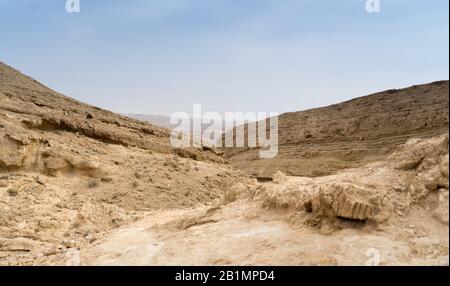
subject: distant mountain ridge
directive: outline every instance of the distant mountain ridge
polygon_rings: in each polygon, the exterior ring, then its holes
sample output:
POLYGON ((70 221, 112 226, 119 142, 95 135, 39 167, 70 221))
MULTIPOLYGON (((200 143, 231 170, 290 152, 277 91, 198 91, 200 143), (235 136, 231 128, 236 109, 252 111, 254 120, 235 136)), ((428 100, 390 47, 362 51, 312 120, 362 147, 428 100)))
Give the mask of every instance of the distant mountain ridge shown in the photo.
POLYGON ((170 123, 170 117, 161 115, 140 114, 126 114, 126 116, 142 121, 148 122, 156 126, 166 128, 171 130, 176 126, 171 124, 170 123))
MULTIPOLYGON (((140 114, 127 114, 128 117, 142 121, 144 121, 152 124, 153 125, 171 130, 178 126, 180 124, 171 124, 170 121, 171 118, 167 116, 160 115, 140 114)), ((225 124, 224 120, 222 123, 223 128, 219 129, 218 132, 223 132, 227 130, 225 124)), ((200 119, 191 119, 191 128, 194 123, 199 123, 200 119)), ((202 129, 203 131, 210 126, 212 125, 210 124, 200 124, 202 125, 202 129)))

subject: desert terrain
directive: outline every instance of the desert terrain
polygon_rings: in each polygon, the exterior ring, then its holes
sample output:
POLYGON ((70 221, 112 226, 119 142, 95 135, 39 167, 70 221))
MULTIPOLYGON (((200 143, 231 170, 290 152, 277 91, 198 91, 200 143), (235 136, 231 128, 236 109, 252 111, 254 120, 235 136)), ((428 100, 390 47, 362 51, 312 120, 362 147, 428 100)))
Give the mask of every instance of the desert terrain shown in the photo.
POLYGON ((449 265, 449 229, 448 80, 397 90, 391 90, 320 109, 280 115, 280 152, 277 158, 266 161, 255 158, 256 149, 217 150, 211 149, 175 149, 170 146, 169 130, 79 102, 48 88, 0 61, 0 265, 340 265, 449 265), (256 180, 262 176, 271 180, 256 180))
POLYGON ((418 85, 401 89, 394 89, 358 98, 345 102, 325 107, 303 111, 281 114, 278 119, 279 129, 279 153, 275 159, 259 159, 257 148, 224 148, 226 158, 234 166, 260 177, 269 177, 279 170, 289 175, 296 176, 308 176, 312 177, 328 175, 338 170, 362 166, 368 163, 385 159, 400 145, 412 138, 428 138, 448 132, 448 107, 449 103, 448 88, 448 81, 438 81, 433 83, 418 85))

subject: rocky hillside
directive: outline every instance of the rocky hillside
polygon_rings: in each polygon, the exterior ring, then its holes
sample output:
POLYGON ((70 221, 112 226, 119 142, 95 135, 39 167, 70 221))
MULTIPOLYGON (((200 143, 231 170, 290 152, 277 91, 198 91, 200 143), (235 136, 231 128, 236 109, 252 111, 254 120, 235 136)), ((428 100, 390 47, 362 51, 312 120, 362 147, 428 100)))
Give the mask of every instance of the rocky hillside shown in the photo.
POLYGON ((67 249, 76 248, 79 244, 92 241, 103 232, 133 221, 147 211, 190 207, 206 204, 220 197, 231 184, 245 179, 240 173, 221 163, 222 159, 209 151, 197 150, 172 150, 167 130, 104 110, 84 104, 55 92, 8 66, 0 62, 0 265, 17 264, 39 264, 56 256, 65 256, 67 249))
POLYGON ((226 158, 235 166, 255 176, 269 177, 279 169, 289 175, 306 176, 320 176, 333 173, 337 170, 365 165, 369 162, 385 159, 397 147, 413 137, 426 138, 448 132, 449 122, 449 102, 448 81, 440 81, 427 84, 414 86, 404 89, 390 90, 354 99, 343 103, 305 111, 283 114, 279 116, 279 155, 273 159, 259 159, 257 149, 242 148, 225 150, 226 158))

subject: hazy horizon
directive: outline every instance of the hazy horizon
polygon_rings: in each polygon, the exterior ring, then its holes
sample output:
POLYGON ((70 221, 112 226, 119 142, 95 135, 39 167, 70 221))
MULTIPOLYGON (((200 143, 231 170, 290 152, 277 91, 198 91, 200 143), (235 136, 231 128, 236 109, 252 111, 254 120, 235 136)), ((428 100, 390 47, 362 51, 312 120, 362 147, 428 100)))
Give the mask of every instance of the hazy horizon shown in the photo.
POLYGON ((59 92, 84 102, 124 114, 145 114, 169 116, 176 111, 191 112, 193 104, 202 104, 204 111, 218 111, 290 112, 329 105, 392 88, 399 88, 441 80, 448 80, 448 10, 449 2, 445 0, 430 1, 418 0, 381 1, 380 13, 367 13, 364 0, 335 1, 289 0, 285 1, 265 0, 228 1, 184 0, 81 1, 81 13, 67 13, 65 9, 66 0, 0 0, 0 31, 3 43, 0 47, 0 60, 59 92))

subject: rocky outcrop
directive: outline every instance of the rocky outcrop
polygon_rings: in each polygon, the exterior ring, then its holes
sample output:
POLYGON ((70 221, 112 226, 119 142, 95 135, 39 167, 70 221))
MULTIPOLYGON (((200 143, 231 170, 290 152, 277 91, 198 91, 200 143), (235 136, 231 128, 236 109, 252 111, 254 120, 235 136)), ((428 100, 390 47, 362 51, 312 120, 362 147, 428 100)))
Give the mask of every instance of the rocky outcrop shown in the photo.
MULTIPOLYGON (((413 139, 397 149, 386 161, 374 163, 361 168, 347 170, 335 175, 321 177, 317 178, 293 177, 254 188, 248 187, 250 191, 242 191, 266 208, 298 211, 318 217, 335 218, 342 218, 359 221, 371 221, 377 223, 381 223, 393 216, 406 216, 412 205, 416 204, 433 210, 436 217, 445 223, 448 209, 448 134, 425 140, 421 139, 413 139), (410 163, 411 159, 414 164, 410 163)), ((235 193, 233 197, 240 197, 235 193)))
POLYGON ((365 220, 373 218, 375 214, 375 207, 367 201, 367 196, 364 196, 364 189, 358 189, 355 185, 346 184, 333 184, 335 185, 328 186, 320 190, 318 194, 311 199, 311 211, 319 215, 323 215, 358 220, 365 220))

